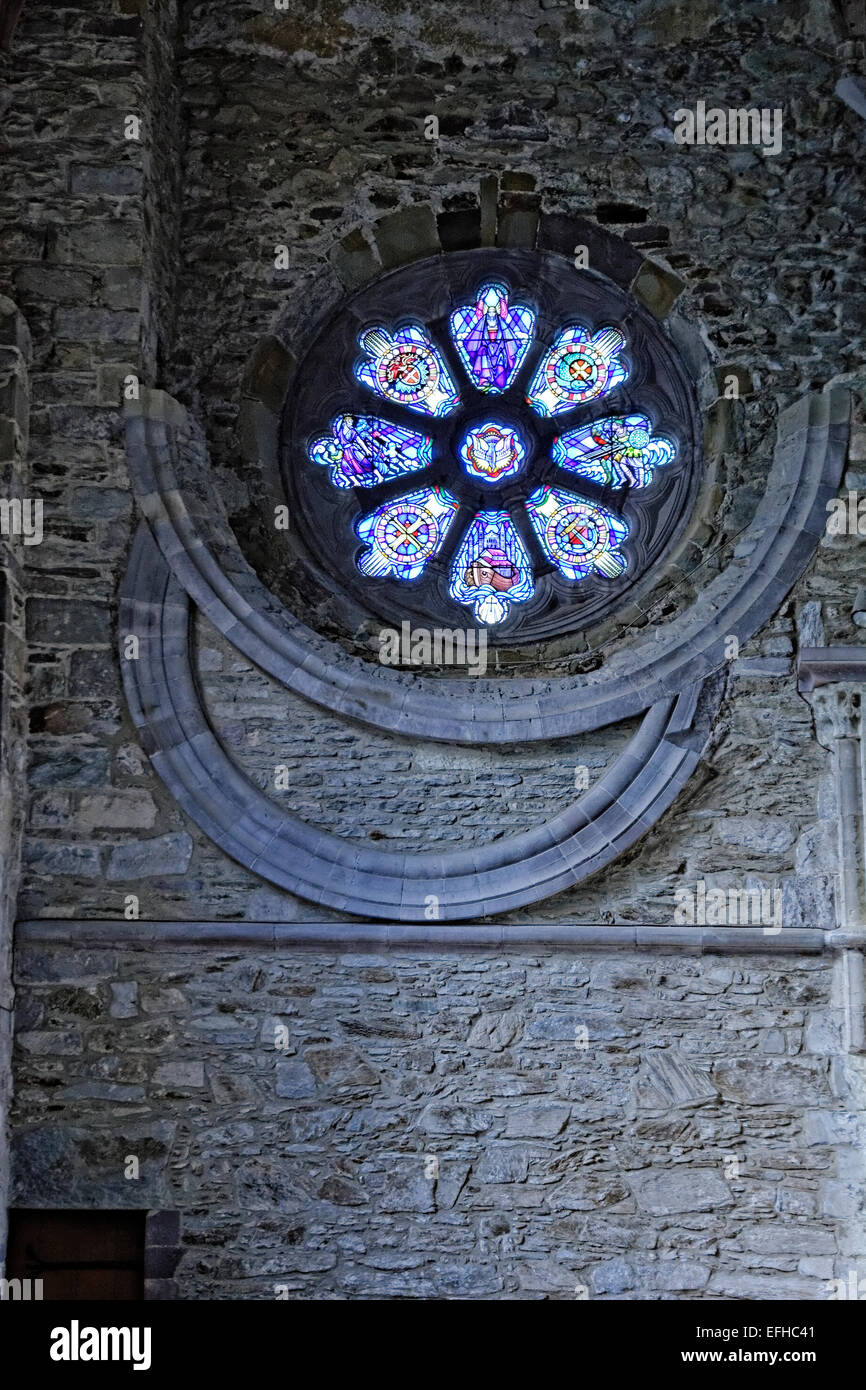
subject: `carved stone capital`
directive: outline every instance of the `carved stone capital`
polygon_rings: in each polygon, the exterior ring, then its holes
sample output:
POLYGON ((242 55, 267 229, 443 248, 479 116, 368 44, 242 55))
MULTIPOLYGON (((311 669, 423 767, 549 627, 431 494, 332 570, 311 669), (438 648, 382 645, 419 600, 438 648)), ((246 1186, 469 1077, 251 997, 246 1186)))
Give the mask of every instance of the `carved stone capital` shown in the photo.
POLYGON ((809 692, 804 692, 804 697, 813 709, 818 740, 823 746, 832 749, 840 738, 860 738, 862 725, 862 707, 866 686, 834 683, 819 687, 809 692))

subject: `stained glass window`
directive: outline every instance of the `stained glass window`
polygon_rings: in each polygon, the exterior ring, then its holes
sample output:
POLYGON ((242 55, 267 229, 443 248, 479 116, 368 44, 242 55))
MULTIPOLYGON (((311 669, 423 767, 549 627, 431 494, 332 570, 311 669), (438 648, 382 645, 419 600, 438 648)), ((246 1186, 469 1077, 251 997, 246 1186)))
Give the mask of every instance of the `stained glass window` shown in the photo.
POLYGON ((669 439, 652 436, 650 421, 646 415, 633 414, 597 421, 557 438, 552 446, 552 457, 561 467, 600 484, 644 488, 652 483, 655 469, 669 463, 675 455, 675 447, 669 439))
POLYGON ((504 392, 514 379, 532 340, 535 318, 531 310, 524 306, 510 306, 506 286, 493 282, 479 286, 473 306, 456 309, 451 317, 451 333, 463 363, 473 384, 483 392, 491 394, 504 392))
POLYGON ((311 462, 328 468, 330 480, 337 489, 380 488, 385 499, 353 522, 362 547, 355 563, 365 577, 406 581, 422 577, 434 556, 439 556, 451 600, 471 611, 474 622, 490 626, 506 622, 538 592, 539 576, 555 571, 561 581, 614 580, 629 572, 630 524, 608 493, 600 503, 593 488, 646 490, 678 453, 672 438, 656 433, 647 413, 605 414, 601 401, 630 379, 624 333, 603 320, 597 328, 569 319, 541 342, 536 336, 537 313, 525 304, 512 302, 512 289, 500 279, 483 279, 470 300, 454 308, 446 322, 452 342, 418 323, 368 328, 358 339, 365 356, 356 363, 354 394, 367 396, 367 407, 338 415, 306 448, 311 462), (423 431, 414 431, 392 407, 405 408, 427 416, 423 431), (557 435, 558 417, 583 409, 578 425, 557 435), (405 477, 429 469, 431 483, 406 491, 405 477), (485 415, 483 403, 496 395, 496 413, 485 415), (584 407, 599 401, 595 419, 584 407))
POLYGON ((626 568, 626 558, 616 549, 628 536, 628 524, 605 508, 545 484, 527 498, 526 507, 535 530, 547 555, 566 577, 573 580, 586 578, 593 570, 609 578, 618 577, 626 568))
POLYGON ((333 421, 331 434, 314 441, 309 450, 312 461, 330 467, 330 480, 337 488, 372 487, 385 481, 427 467, 431 461, 432 441, 429 437, 407 430, 388 421, 374 417, 362 417, 343 414, 333 421))
POLYGON ((580 324, 561 330, 553 346, 543 359, 532 380, 527 397, 529 404, 541 415, 556 415, 609 393, 627 379, 628 372, 619 355, 624 343, 623 335, 613 328, 604 328, 593 334, 580 324))
POLYGON ((508 514, 497 511, 480 513, 471 524, 452 564, 449 592, 458 602, 472 607, 476 620, 485 624, 496 624, 506 617, 511 604, 524 602, 532 596, 535 587, 529 557, 508 514))
POLYGON ((360 343, 367 356, 356 367, 358 378, 381 396, 395 403, 432 416, 447 415, 457 403, 457 392, 443 359, 423 328, 413 325, 399 329, 393 336, 379 326, 361 334, 360 343))
POLYGON ((490 421, 468 431, 460 448, 460 455, 464 463, 467 473, 486 482, 498 482, 519 472, 527 452, 516 429, 490 421))
POLYGON ((369 547, 359 559, 359 569, 368 576, 381 577, 391 574, 400 579, 409 580, 421 574, 427 562, 439 549, 451 523, 458 504, 455 498, 444 488, 434 487, 417 491, 383 504, 356 523, 357 534, 369 547))

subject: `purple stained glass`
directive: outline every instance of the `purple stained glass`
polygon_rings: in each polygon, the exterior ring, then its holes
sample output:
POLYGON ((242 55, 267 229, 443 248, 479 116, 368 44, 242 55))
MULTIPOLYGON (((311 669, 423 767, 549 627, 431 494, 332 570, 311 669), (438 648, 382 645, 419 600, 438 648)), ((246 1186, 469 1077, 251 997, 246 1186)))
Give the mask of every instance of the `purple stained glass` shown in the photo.
POLYGON ((330 468, 330 481, 339 488, 372 487, 389 480, 427 467, 432 459, 432 440, 423 435, 403 428, 380 418, 345 414, 334 419, 331 434, 319 438, 310 445, 309 454, 312 461, 330 468))
POLYGON ((617 487, 628 485, 635 488, 644 488, 652 483, 655 469, 671 462, 677 452, 674 444, 665 437, 652 435, 649 418, 639 413, 595 421, 579 429, 558 437, 553 443, 552 459, 563 468, 602 485, 612 484, 617 487))
POLYGON ((462 361, 474 385, 483 392, 491 394, 501 393, 511 384, 522 362, 533 336, 535 316, 528 307, 509 304, 507 287, 497 282, 490 282, 482 285, 477 292, 474 305, 459 308, 452 313, 450 322, 452 336, 462 361))

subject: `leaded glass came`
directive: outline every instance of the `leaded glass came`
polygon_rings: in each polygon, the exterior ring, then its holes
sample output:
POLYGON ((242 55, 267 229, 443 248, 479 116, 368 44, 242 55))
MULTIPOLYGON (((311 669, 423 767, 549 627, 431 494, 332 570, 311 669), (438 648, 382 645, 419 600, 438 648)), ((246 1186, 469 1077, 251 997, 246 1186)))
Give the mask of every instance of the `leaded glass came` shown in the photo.
POLYGON ((339 490, 380 490, 353 523, 362 546, 355 563, 368 580, 418 581, 432 567, 446 578, 450 600, 471 611, 474 621, 491 627, 504 622, 534 595, 541 575, 549 572, 574 585, 593 577, 611 581, 628 573, 630 528, 622 503, 631 490, 651 490, 660 470, 675 460, 678 445, 665 434, 656 434, 647 410, 613 413, 632 370, 626 333, 609 322, 596 326, 569 318, 543 343, 536 340, 536 315, 530 304, 515 302, 506 280, 486 278, 448 313, 445 335, 419 321, 376 322, 359 333, 354 376, 363 398, 356 413, 343 412, 306 447, 310 461, 327 468, 329 481, 339 490), (430 484, 400 491, 400 479, 427 471, 430 484), (428 418, 427 428, 413 429, 408 411, 428 418), (530 425, 532 418, 552 423, 546 432, 530 425), (445 435, 436 422, 455 420, 445 435), (496 412, 482 413, 495 397, 496 412))

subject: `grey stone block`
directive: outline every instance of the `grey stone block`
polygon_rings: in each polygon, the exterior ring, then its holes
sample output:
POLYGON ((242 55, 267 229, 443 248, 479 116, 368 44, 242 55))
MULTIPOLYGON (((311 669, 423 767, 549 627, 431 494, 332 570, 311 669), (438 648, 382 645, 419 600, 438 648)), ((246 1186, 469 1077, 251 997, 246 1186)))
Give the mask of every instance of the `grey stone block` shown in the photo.
POLYGON ((551 1139, 561 1134, 569 1120, 571 1113, 570 1105, 525 1105, 514 1111, 509 1112, 504 1133, 506 1138, 551 1139))
POLYGON ((477 1168, 477 1177, 480 1182, 486 1184, 511 1183, 521 1183, 525 1181, 528 1173, 529 1156, 527 1150, 522 1147, 497 1144, 486 1149, 477 1168))
POLYGON ((181 1091, 201 1089, 205 1086, 205 1074, 203 1061, 179 1061, 162 1063, 154 1070, 153 1080, 156 1085, 172 1091, 181 1091))
POLYGON ((706 1071, 693 1065, 673 1047, 654 1049, 646 1054, 635 1086, 636 1100, 640 1108, 662 1111, 669 1108, 706 1104, 716 1099, 718 1092, 706 1071))
POLYGON ((657 318, 662 319, 666 317, 685 287, 684 282, 669 269, 650 260, 645 260, 642 264, 631 285, 632 292, 650 311, 657 318))
POLYGON ((33 873, 52 876, 73 876, 89 878, 98 877, 102 871, 102 852, 94 846, 61 843, 54 841, 28 840, 23 851, 24 861, 33 873))
POLYGON ((593 1287, 597 1294, 617 1294, 636 1288, 637 1278, 634 1269, 627 1259, 618 1257, 596 1265, 593 1269, 591 1275, 593 1287))
POLYGON ((105 309, 59 308, 55 315, 55 330, 59 341, 103 342, 133 344, 139 340, 140 316, 133 311, 105 309))
POLYGON ((30 641, 38 645, 54 645, 79 647, 83 645, 107 645, 110 640, 110 614, 107 605, 80 599, 62 599, 33 597, 27 601, 27 634, 30 641))
POLYGON ((57 260, 77 265, 129 265, 138 263, 142 255, 142 227, 134 222, 124 223, 106 218, 102 221, 91 221, 62 228, 57 239, 57 260))
POLYGON ((111 986, 111 1003, 109 1009, 111 1017, 120 1019, 138 1016, 138 984, 134 981, 112 981, 111 986))
POLYGON ((316 1096, 316 1082, 311 1069, 302 1061, 296 1058, 278 1062, 276 1068, 276 1094, 282 1098, 299 1099, 316 1096))
POLYGON ((831 1103, 831 1096, 825 1063, 816 1059, 800 1059, 782 1062, 745 1057, 724 1059, 716 1063, 711 1074, 724 1100, 754 1105, 809 1106, 831 1103))
POLYGON ((435 1103, 426 1107, 420 1116, 418 1122, 420 1128, 430 1134, 447 1135, 480 1135, 490 1128, 491 1120, 481 1111, 476 1109, 472 1110, 456 1105, 444 1103, 435 1103))
POLYGON ((104 194, 118 196, 132 196, 142 189, 143 175, 141 170, 131 165, 107 165, 71 164, 70 169, 70 191, 74 194, 104 194))
POLYGON ((77 826, 86 830, 101 828, 128 829, 149 829, 154 825, 158 809, 149 791, 137 788, 85 794, 80 797, 76 819, 77 826))
POLYGON ((192 853, 193 845, 190 836, 184 832, 167 834, 147 840, 130 841, 116 846, 112 851, 108 866, 107 877, 109 881, 130 881, 142 878, 186 873, 192 853))
POLYGON ((648 1169, 629 1174, 628 1179, 641 1208, 655 1214, 710 1211, 731 1205, 733 1201, 732 1193, 719 1170, 712 1168, 693 1168, 684 1166, 670 1169, 648 1169))
POLYGON ((147 1246, 169 1246, 176 1245, 180 1239, 181 1227, 181 1215, 179 1211, 173 1210, 161 1210, 148 1213, 145 1226, 147 1246))
POLYGON ((419 204, 403 209, 380 220, 375 226, 375 238, 381 264, 386 270, 417 259, 438 254, 441 250, 434 214, 429 206, 419 204))

